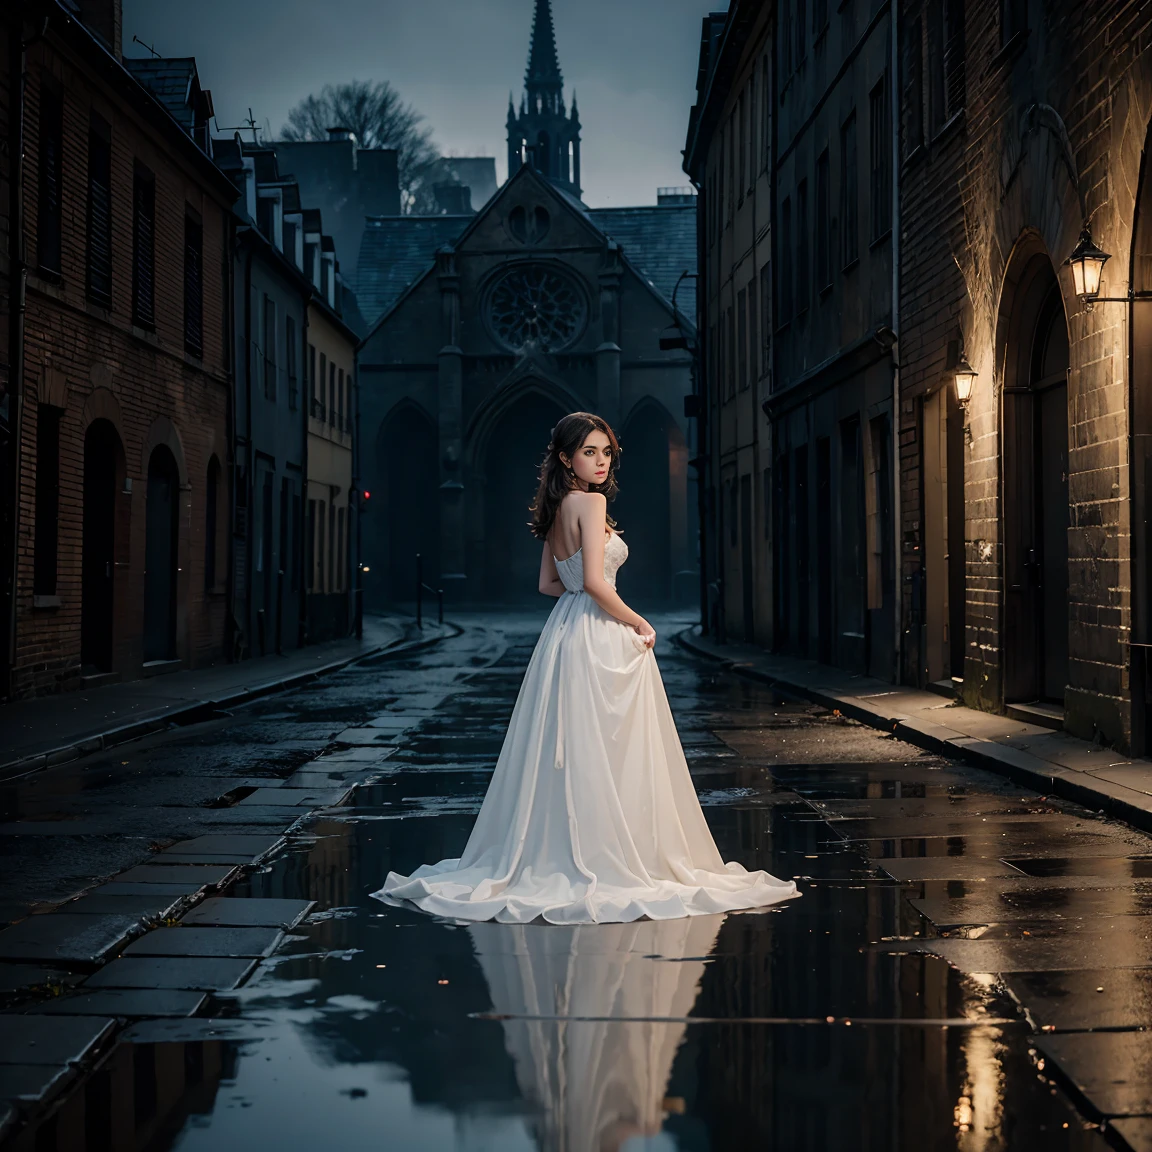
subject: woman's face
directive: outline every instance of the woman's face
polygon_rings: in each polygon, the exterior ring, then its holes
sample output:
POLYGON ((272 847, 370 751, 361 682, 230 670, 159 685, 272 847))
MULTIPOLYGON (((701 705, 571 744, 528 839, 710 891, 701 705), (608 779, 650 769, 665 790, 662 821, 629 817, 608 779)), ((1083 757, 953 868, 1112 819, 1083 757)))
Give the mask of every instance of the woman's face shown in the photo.
POLYGON ((571 467, 582 488, 603 483, 607 480, 612 458, 612 450, 608 435, 595 428, 586 438, 571 460, 561 454, 562 462, 571 467))

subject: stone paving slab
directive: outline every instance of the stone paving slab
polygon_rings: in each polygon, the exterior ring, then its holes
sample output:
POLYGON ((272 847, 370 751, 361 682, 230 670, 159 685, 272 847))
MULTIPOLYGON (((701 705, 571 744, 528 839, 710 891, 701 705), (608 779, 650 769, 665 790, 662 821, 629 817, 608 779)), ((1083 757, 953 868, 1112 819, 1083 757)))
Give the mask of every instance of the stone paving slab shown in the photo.
POLYGON ((109 894, 99 890, 62 905, 57 911, 71 915, 105 916, 110 915, 135 916, 139 921, 165 918, 181 905, 183 897, 163 893, 157 894, 150 892, 133 895, 125 894, 109 894))
POLYGON ((279 788, 258 788, 252 793, 239 801, 235 807, 240 808, 251 806, 278 807, 304 807, 309 808, 333 806, 338 804, 347 796, 348 789, 320 790, 281 787, 279 788))
POLYGON ((92 889, 90 894, 94 896, 145 896, 168 897, 190 897, 201 891, 203 886, 197 882, 187 881, 180 883, 159 882, 155 883, 135 882, 126 882, 119 880, 113 880, 92 889))
POLYGON ((227 898, 217 897, 206 899, 182 918, 185 926, 254 927, 273 927, 287 930, 292 928, 302 920, 315 905, 315 901, 292 899, 262 898, 227 898))
POLYGON ((122 1042, 135 1044, 198 1043, 215 1040, 237 1042, 257 1040, 274 1035, 274 1025, 269 1022, 254 1020, 239 1020, 191 1018, 187 1019, 158 1019, 141 1021, 127 1029, 121 1037, 122 1042))
POLYGON ((883 942, 873 946, 877 951, 898 952, 929 952, 940 956, 965 973, 1011 973, 1083 970, 1100 968, 1102 962, 1114 968, 1152 967, 1152 940, 1145 922, 1143 926, 1127 931, 1119 927, 1104 933, 1078 933, 1068 938, 1039 938, 1023 940, 941 939, 883 942))
POLYGON ((1152 1115, 1152 1032, 1095 1032, 1045 1036, 1037 1040, 1037 1047, 1050 1059, 1096 1112, 1105 1117, 1143 1115, 1152 1115))
POLYGON ((1134 1152, 1152 1152, 1152 1117, 1147 1116, 1117 1118, 1109 1123, 1109 1129, 1116 1132, 1134 1152))
POLYGON ((1009 877, 1019 873, 999 860, 988 857, 962 856, 941 856, 937 857, 915 857, 875 860, 876 865, 895 880, 902 881, 969 879, 1009 877))
POLYGON ((67 972, 61 969, 29 964, 0 962, 0 994, 20 992, 27 989, 75 984, 82 978, 79 974, 67 972))
POLYGON ((381 762, 391 757, 398 750, 393 746, 387 746, 379 747, 368 745, 348 748, 327 754, 312 762, 310 766, 313 769, 329 764, 353 764, 376 763, 381 762))
POLYGON ((133 867, 115 876, 112 882, 121 883, 167 884, 180 883, 192 883, 198 888, 221 885, 237 871, 232 865, 167 865, 155 863, 157 858, 153 857, 150 862, 133 867))
POLYGON ((254 969, 257 961, 246 959, 218 958, 124 957, 112 961, 88 978, 82 986, 86 989, 109 988, 134 989, 177 989, 214 991, 235 989, 254 969))
POLYGON ((77 1074, 77 1069, 67 1064, 54 1065, 0 1065, 0 1100, 15 1101, 26 1104, 47 1100, 61 1091, 77 1074))
POLYGON ((109 1018, 76 1016, 0 1015, 0 1065, 56 1065, 78 1063, 111 1033, 115 1022, 109 1018))
POLYGON ((108 989, 74 993, 35 1007, 34 1012, 45 1014, 94 1015, 108 1017, 184 1017, 194 1015, 209 998, 203 990, 158 989, 108 989))
POLYGON ((335 737, 336 742, 349 745, 372 746, 383 746, 394 740, 397 734, 401 729, 394 727, 384 728, 376 727, 347 728, 335 737))
POLYGON ((1152 916, 1152 895, 1146 892, 1133 892, 1125 887, 1104 891, 1070 891, 1057 901, 1020 900, 1009 893, 992 891, 983 895, 960 898, 930 898, 910 900, 910 905, 939 928, 949 929, 965 925, 1051 921, 1083 921, 1086 917, 1103 918, 1119 916, 1152 916))
POLYGON ((1152 1028, 1152 969, 1084 969, 1086 970, 1012 974, 1005 978, 1005 985, 1020 1002, 1026 1005, 1030 1016, 1038 1027, 1064 1032, 1115 1029, 1152 1028))
POLYGON ((249 861, 256 862, 284 844, 286 840, 285 836, 237 833, 233 834, 207 834, 177 842, 160 854, 163 858, 171 853, 242 855, 249 861))
POLYGON ((131 942, 121 954, 127 956, 218 957, 262 958, 271 954, 283 938, 284 932, 277 928, 253 927, 174 927, 154 930, 131 942))
POLYGON ((140 924, 138 915, 108 914, 97 916, 50 913, 30 917, 0 931, 0 959, 20 961, 50 961, 66 964, 90 965, 98 963, 116 948, 140 924))
POLYGON ((871 817, 886 819, 899 818, 970 818, 985 815, 1016 816, 1018 820, 1035 812, 1054 812, 1053 808, 1039 801, 1002 797, 993 794, 973 797, 950 798, 943 796, 920 798, 909 797, 897 798, 828 800, 814 799, 810 801, 821 814, 830 820, 844 819, 859 820, 871 817))

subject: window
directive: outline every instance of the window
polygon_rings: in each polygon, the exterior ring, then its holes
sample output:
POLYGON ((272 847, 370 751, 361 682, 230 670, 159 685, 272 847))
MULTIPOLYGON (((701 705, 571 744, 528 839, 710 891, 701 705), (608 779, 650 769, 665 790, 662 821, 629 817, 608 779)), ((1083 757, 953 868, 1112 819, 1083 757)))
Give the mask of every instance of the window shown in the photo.
POLYGON ((870 240, 874 243, 886 235, 891 230, 892 212, 891 176, 892 160, 892 131, 890 111, 889 77, 886 70, 881 79, 870 93, 869 107, 870 117, 870 142, 869 149, 870 171, 870 240))
POLYGON ((320 499, 316 504, 317 517, 316 524, 317 532, 316 536, 315 555, 316 565, 314 583, 314 590, 322 593, 327 590, 324 580, 325 564, 325 521, 326 503, 320 499))
POLYGON ((771 283, 772 267, 771 263, 766 263, 761 269, 759 299, 761 319, 760 323, 761 339, 760 351, 761 361, 761 376, 767 375, 770 365, 771 305, 771 283))
POLYGON ((263 318, 264 322, 263 333, 264 391, 266 399, 273 401, 277 399, 276 362, 277 327, 276 320, 276 304, 265 294, 264 299, 263 318))
POLYGON ((302 540, 302 497, 294 485, 292 499, 292 539, 297 542, 297 547, 294 551, 291 564, 290 585, 292 591, 298 591, 300 584, 301 568, 304 558, 300 553, 299 544, 302 540))
POLYGON ((338 373, 337 392, 336 396, 337 418, 335 423, 337 430, 343 432, 345 425, 344 394, 344 368, 339 368, 338 373))
POLYGON ((745 196, 745 191, 747 184, 747 147, 748 137, 746 119, 746 99, 743 93, 739 97, 737 108, 737 119, 738 175, 738 198, 741 203, 745 196))
POLYGON ((133 268, 132 291, 132 321, 135 326, 152 329, 155 322, 155 294, 154 285, 155 261, 155 178, 149 170, 137 163, 133 179, 133 268))
POLYGON ((748 145, 748 178, 747 190, 750 194, 753 190, 757 166, 757 143, 758 137, 756 132, 757 90, 757 82, 758 74, 757 70, 753 69, 748 85, 747 93, 748 101, 747 105, 748 111, 747 127, 748 145))
POLYGON ((111 221, 111 127, 99 115, 93 115, 90 122, 88 149, 87 214, 87 292, 91 300, 110 307, 112 291, 111 221))
POLYGON ((315 380, 315 394, 313 398, 313 415, 322 422, 326 418, 325 399, 327 372, 327 355, 321 351, 319 358, 319 372, 315 380))
POLYGON ((759 357, 757 298, 757 282, 753 278, 749 283, 747 290, 748 295, 747 308, 749 373, 752 380, 758 379, 759 357))
POLYGON ((830 164, 828 148, 824 148, 817 160, 815 174, 815 279, 817 291, 823 292, 832 284, 830 189, 830 164))
POLYGON ((329 362, 329 369, 328 394, 328 418, 330 426, 335 426, 336 422, 336 374, 337 370, 334 362, 329 362))
POLYGON ((317 378, 316 361, 316 346, 310 342, 308 346, 307 384, 309 392, 309 410, 311 415, 316 416, 316 382, 317 378))
POLYGON ((730 306, 727 310, 726 345, 726 357, 727 371, 726 392, 728 399, 732 399, 735 394, 736 371, 735 350, 735 343, 736 337, 734 311, 730 306))
POLYGON ((203 231, 200 219, 188 211, 185 216, 184 229, 184 335, 185 351, 198 358, 203 356, 203 231))
POLYGON ((345 404, 345 430, 350 433, 354 430, 353 386, 353 376, 352 372, 348 372, 345 378, 346 399, 345 404))
POLYGON ((790 197, 785 197, 781 207, 781 224, 779 242, 777 246, 778 283, 777 288, 778 320, 781 325, 785 324, 791 319, 793 302, 791 276, 793 265, 792 255, 794 234, 793 235, 792 204, 790 197))
POLYGON ((810 263, 808 219, 808 186, 806 180, 801 180, 797 188, 796 209, 796 256, 795 285, 796 297, 795 310, 797 314, 806 310, 809 304, 810 263))
POLYGON ((924 129, 923 43, 922 20, 918 17, 909 22, 904 44, 903 65, 903 98, 905 157, 910 156, 923 145, 924 129))
POLYGON ((275 214, 276 200, 271 196, 258 196, 257 203, 257 225, 259 230, 271 243, 275 244, 275 214))
POLYGON ((335 591, 336 559, 336 509, 330 506, 328 512, 327 567, 327 574, 326 591, 331 592, 335 591))
POLYGON ((780 69, 782 78, 787 79, 793 71, 792 51, 794 40, 792 3, 788 0, 783 0, 779 7, 780 15, 779 41, 780 47, 780 69))
POLYGON ((205 525, 205 552, 204 583, 205 589, 210 591, 215 588, 217 577, 217 554, 218 506, 221 472, 218 459, 214 455, 209 462, 206 483, 205 525))
POLYGON ((1028 30, 1027 23, 1027 0, 1000 0, 1000 20, 1001 44, 1006 45, 1016 36, 1026 34, 1028 30))
POLYGON ((763 58, 762 75, 762 107, 761 112, 762 160, 761 168, 766 171, 769 166, 771 158, 772 97, 772 87, 770 83, 770 63, 767 55, 763 58))
POLYGON ((46 75, 42 80, 40 90, 39 131, 39 200, 37 230, 37 258, 40 271, 58 277, 62 269, 62 185, 63 111, 62 95, 46 75))
POLYGON ((286 367, 288 379, 288 400, 290 410, 294 411, 298 409, 299 402, 298 389, 298 355, 296 325, 295 318, 286 315, 285 322, 285 337, 286 367))
POLYGON ((728 481, 729 497, 729 543, 731 547, 736 547, 738 543, 738 496, 736 479, 728 481))
POLYGON ((344 542, 345 520, 345 509, 341 507, 337 511, 336 556, 334 591, 343 591, 345 586, 344 559, 345 553, 344 542))
POLYGON ((796 0, 796 13, 794 21, 794 28, 796 40, 794 61, 797 69, 803 61, 806 53, 806 0, 796 0))
POLYGON ((736 153, 739 141, 735 138, 736 126, 733 118, 730 118, 725 135, 728 165, 727 172, 727 219, 732 220, 736 190, 736 153))
POLYGON ((308 521, 307 554, 305 558, 306 568, 306 591, 311 592, 316 591, 316 550, 317 528, 317 506, 318 502, 314 499, 308 499, 308 521))
POLYGON ((744 392, 748 387, 748 354, 747 331, 747 289, 742 289, 737 294, 736 331, 736 358, 738 385, 739 390, 744 392))
POLYGON ((939 0, 928 8, 928 83, 930 128, 934 135, 963 108, 965 97, 964 13, 962 0, 939 0))
POLYGON ((37 408, 37 424, 33 592, 35 596, 57 596, 60 446, 60 427, 63 410, 41 403, 37 408))
POLYGON ((840 128, 840 156, 841 162, 840 185, 841 256, 841 264, 846 270, 859 259, 857 125, 854 111, 840 128))
POLYGON ((826 29, 828 24, 828 0, 813 0, 812 7, 812 26, 814 38, 818 38, 826 29))

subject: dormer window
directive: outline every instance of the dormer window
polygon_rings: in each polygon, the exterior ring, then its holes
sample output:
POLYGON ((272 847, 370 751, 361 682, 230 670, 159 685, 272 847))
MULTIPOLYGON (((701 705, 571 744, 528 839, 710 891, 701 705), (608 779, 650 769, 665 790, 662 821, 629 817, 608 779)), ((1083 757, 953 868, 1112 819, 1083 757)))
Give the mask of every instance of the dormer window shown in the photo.
POLYGON ((257 226, 263 235, 279 249, 284 250, 282 197, 280 189, 268 190, 259 189, 257 199, 257 226))

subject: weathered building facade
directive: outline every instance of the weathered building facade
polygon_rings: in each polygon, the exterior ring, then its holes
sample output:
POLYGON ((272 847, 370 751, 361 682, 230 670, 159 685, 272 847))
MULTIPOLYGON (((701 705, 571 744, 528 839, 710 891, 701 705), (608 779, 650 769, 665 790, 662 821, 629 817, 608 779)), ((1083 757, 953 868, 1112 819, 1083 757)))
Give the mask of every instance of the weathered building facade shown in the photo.
MULTIPOLYGON (((552 137, 563 116, 570 145, 579 126, 564 106, 549 4, 537 3, 523 115, 509 122, 510 147, 520 140, 522 160, 502 189, 477 214, 369 219, 358 264, 358 292, 365 314, 379 317, 359 351, 363 486, 373 494, 362 526, 366 605, 414 598, 419 553, 426 581, 443 587, 449 601, 520 601, 535 597, 541 548, 526 528, 539 465, 556 420, 572 410, 597 410, 621 433, 621 496, 613 508, 633 552, 620 588, 641 603, 693 597, 696 585, 695 500, 688 469, 688 428, 683 399, 692 390, 690 357, 681 349, 660 349, 660 334, 673 323, 672 294, 682 274, 695 272, 695 206, 676 197, 646 208, 588 209, 579 199, 575 146, 551 151, 544 171, 523 141, 552 137)), ((693 316, 693 280, 684 280, 677 303, 693 316)))
POLYGON ((316 291, 308 307, 307 366, 309 380, 307 501, 306 505, 307 635, 313 641, 347 635, 353 623, 354 524, 357 509, 354 488, 354 446, 358 397, 356 385, 356 336, 336 311, 335 306, 316 291))
POLYGON ((37 5, 35 35, 17 19, 8 34, 28 37, 23 91, 9 109, 20 118, 24 151, 16 174, 22 185, 21 235, 13 239, 27 266, 27 308, 8 378, 13 460, 18 460, 15 584, 9 694, 46 692, 210 662, 225 651, 226 489, 221 479, 227 466, 229 375, 225 289, 233 189, 211 162, 206 127, 212 108, 191 60, 158 61, 141 73, 120 56, 118 3, 84 5, 82 19, 62 4, 37 5))
POLYGON ((1119 3, 984 3, 902 4, 904 80, 902 119, 904 244, 901 313, 903 577, 921 591, 905 605, 904 677, 926 683, 953 676, 968 704, 994 710, 1025 706, 1025 715, 1146 754, 1150 745, 1148 653, 1152 638, 1148 521, 1149 391, 1147 382, 1152 201, 1146 159, 1152 100, 1152 59, 1145 49, 1152 20, 1145 8, 1119 3), (1077 292, 1068 262, 1085 227, 1108 259, 1098 303, 1077 292), (955 395, 958 368, 977 372, 966 407, 955 395))
POLYGON ((770 572, 771 447, 769 422, 762 407, 771 385, 772 283, 771 119, 772 115, 772 10, 757 3, 736 3, 727 14, 711 14, 703 19, 697 103, 692 111, 684 166, 698 188, 699 281, 698 286, 698 478, 704 489, 701 552, 708 587, 702 601, 703 624, 714 635, 771 644, 773 636, 772 591, 770 572))

